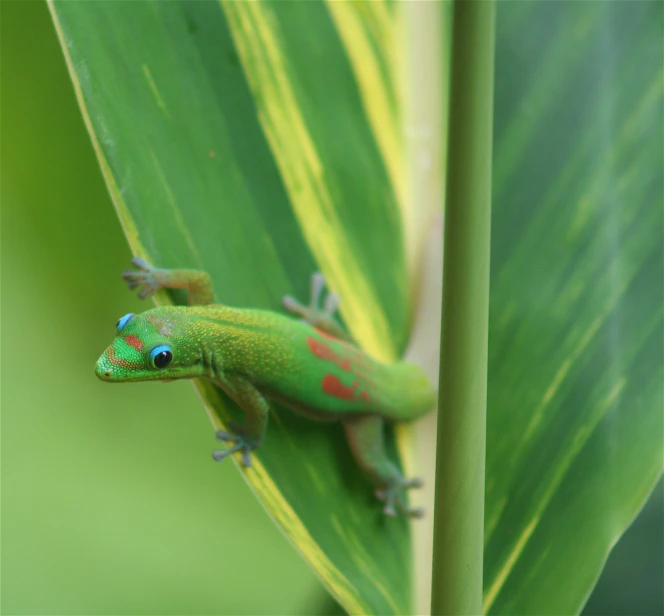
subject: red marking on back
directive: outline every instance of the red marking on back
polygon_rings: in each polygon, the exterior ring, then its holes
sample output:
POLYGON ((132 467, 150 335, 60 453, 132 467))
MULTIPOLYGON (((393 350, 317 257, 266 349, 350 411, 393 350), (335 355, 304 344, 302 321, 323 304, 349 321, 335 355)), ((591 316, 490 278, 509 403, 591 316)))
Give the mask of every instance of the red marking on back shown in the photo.
POLYGON ((360 382, 356 379, 351 386, 345 386, 336 375, 329 374, 324 376, 321 382, 321 387, 323 392, 336 398, 351 401, 361 401, 367 405, 370 401, 370 395, 366 390, 358 391, 360 382))
POLYGON ((131 346, 137 350, 142 351, 144 346, 142 341, 135 335, 131 334, 124 337, 124 341, 131 346))
POLYGON ((349 387, 345 386, 336 375, 329 374, 323 377, 321 384, 323 392, 337 398, 354 401, 356 399, 355 392, 359 384, 357 380, 349 387))
POLYGON ((338 355, 324 343, 312 337, 307 337, 307 342, 310 349, 313 354, 320 359, 327 361, 332 361, 338 365, 343 371, 350 371, 351 367, 349 358, 343 358, 338 355))

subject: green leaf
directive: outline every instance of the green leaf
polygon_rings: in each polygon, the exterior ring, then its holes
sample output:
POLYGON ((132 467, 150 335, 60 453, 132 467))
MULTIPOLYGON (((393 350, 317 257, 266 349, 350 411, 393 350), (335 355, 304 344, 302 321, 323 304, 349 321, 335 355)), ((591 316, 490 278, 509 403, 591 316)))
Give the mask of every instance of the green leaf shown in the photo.
MULTIPOLYGON (((354 7, 320 3, 273 4, 268 2, 54 3, 50 5, 83 112, 109 188, 133 251, 160 266, 200 268, 211 274, 219 301, 232 305, 279 309, 283 294, 307 297, 311 272, 320 268, 343 299, 342 314, 351 332, 369 352, 382 359, 394 359, 407 340, 408 285, 398 186, 399 150, 393 68, 385 51, 395 28, 392 4, 381 2, 354 7)), ((276 408, 266 439, 244 476, 266 508, 346 610, 356 613, 410 613, 410 545, 408 523, 403 519, 385 519, 367 481, 357 470, 339 425, 317 425, 276 408)), ((207 382, 196 384, 215 428, 243 415, 222 392, 207 382)), ((162 294, 158 302, 181 301, 182 296, 162 294)), ((392 437, 388 445, 396 458, 392 437)))
POLYGON ((492 614, 568 614, 580 611, 612 546, 639 510, 662 470, 663 265, 662 174, 662 54, 663 11, 661 3, 499 3, 494 146, 494 192, 486 484, 484 610, 492 614))
MULTIPOLYGON (((497 613, 572 613, 580 609, 613 545, 642 504, 662 469, 662 162, 662 6, 649 3, 502 3, 498 4, 487 471, 485 530, 485 610, 497 613)), ((306 296, 309 273, 319 266, 344 298, 343 316, 355 336, 376 356, 390 360, 403 349, 408 321, 406 262, 412 264, 413 247, 403 248, 403 189, 400 184, 394 52, 389 52, 398 25, 392 3, 242 3, 174 2, 168 3, 66 3, 51 5, 80 101, 108 183, 134 251, 166 266, 204 267, 212 274, 220 299, 230 304, 278 308, 283 293, 306 296)), ((349 612, 409 612, 409 539, 406 524, 381 519, 336 427, 322 428, 278 411, 249 481, 275 518, 349 612)), ((238 415, 218 391, 206 386, 201 391, 216 426, 238 415)))

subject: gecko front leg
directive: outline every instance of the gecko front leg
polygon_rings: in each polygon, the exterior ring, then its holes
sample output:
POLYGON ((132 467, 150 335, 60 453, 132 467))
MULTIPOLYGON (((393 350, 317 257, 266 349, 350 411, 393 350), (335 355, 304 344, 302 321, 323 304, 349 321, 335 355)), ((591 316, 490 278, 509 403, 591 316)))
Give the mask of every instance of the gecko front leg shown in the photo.
POLYGON ((144 299, 152 295, 162 288, 179 289, 188 289, 188 302, 189 306, 214 304, 214 294, 210 277, 207 273, 199 270, 171 269, 156 268, 140 257, 135 257, 131 262, 137 270, 125 270, 122 275, 130 290, 139 288, 138 297, 144 299))
MULTIPOLYGON (((242 452, 242 464, 246 467, 252 466, 251 451, 256 448, 245 437, 240 434, 234 434, 226 432, 222 430, 218 430, 215 434, 216 438, 220 441, 234 443, 230 448, 222 450, 216 450, 212 452, 212 456, 215 461, 219 462, 223 460, 227 457, 236 452, 242 452)), ((239 432, 241 430, 233 423, 230 425, 239 432)))
POLYGON ((219 429, 216 433, 216 438, 222 441, 234 443, 231 447, 225 450, 217 450, 212 453, 214 460, 221 461, 233 453, 242 452, 242 464, 246 467, 251 467, 251 452, 260 446, 266 432, 269 414, 269 406, 266 400, 250 381, 242 377, 230 377, 226 376, 219 379, 218 385, 224 389, 236 403, 246 414, 246 419, 244 425, 240 426, 231 423, 230 427, 235 433, 230 433, 219 429))

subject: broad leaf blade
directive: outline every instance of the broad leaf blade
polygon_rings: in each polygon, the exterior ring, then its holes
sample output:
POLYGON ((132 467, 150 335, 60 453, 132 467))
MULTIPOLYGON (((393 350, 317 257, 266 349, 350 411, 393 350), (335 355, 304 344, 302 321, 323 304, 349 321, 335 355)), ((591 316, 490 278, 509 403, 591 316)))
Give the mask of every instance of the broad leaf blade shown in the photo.
MULTIPOLYGON (((231 305, 279 308, 284 293, 307 297, 310 274, 320 267, 328 276, 332 287, 343 295, 343 316, 355 336, 376 356, 393 359, 406 340, 407 282, 399 209, 385 156, 392 145, 380 144, 357 86, 363 72, 351 65, 336 23, 324 4, 302 3, 238 3, 182 2, 160 3, 62 3, 51 5, 83 112, 115 203, 134 252, 164 267, 196 267, 210 272, 219 300, 231 305)), ((385 519, 368 483, 354 465, 340 427, 315 425, 280 409, 273 414, 266 441, 254 457, 254 467, 244 474, 259 498, 347 610, 358 613, 408 613, 410 609, 410 559, 407 521, 385 519)), ((218 427, 242 416, 222 392, 205 382, 197 385, 214 424, 218 427)), ((382 7, 388 24, 393 18, 389 7, 382 7)), ((361 12, 354 23, 363 25, 361 12)))
POLYGON ((485 556, 485 610, 491 613, 578 613, 592 588, 611 547, 640 508, 662 470, 663 263, 662 176, 662 6, 648 3, 501 3, 498 14, 493 217, 485 556))

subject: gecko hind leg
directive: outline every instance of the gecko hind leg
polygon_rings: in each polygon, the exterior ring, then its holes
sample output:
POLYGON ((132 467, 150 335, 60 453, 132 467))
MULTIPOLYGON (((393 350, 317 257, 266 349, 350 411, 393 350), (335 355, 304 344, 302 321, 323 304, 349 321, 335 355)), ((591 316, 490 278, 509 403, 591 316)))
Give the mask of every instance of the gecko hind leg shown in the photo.
POLYGON ((321 298, 325 284, 325 277, 319 272, 312 274, 311 283, 311 294, 309 306, 305 306, 291 296, 286 295, 283 299, 283 306, 290 312, 302 318, 305 322, 322 331, 338 339, 352 342, 352 338, 339 324, 334 317, 340 303, 340 297, 332 292, 328 293, 324 300, 322 309, 320 308, 321 298))
POLYGON ((422 483, 418 478, 405 479, 398 468, 387 456, 384 444, 384 422, 379 416, 371 415, 363 415, 342 421, 350 447, 359 466, 377 487, 375 491, 377 498, 385 503, 383 513, 389 516, 396 516, 398 510, 408 517, 421 518, 424 514, 424 508, 408 506, 405 490, 421 487, 422 483))

